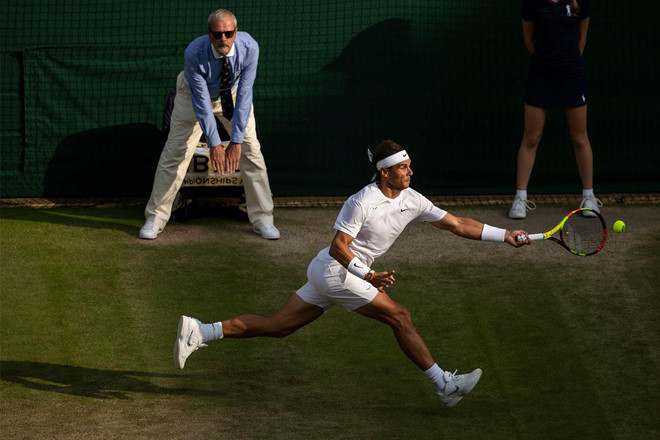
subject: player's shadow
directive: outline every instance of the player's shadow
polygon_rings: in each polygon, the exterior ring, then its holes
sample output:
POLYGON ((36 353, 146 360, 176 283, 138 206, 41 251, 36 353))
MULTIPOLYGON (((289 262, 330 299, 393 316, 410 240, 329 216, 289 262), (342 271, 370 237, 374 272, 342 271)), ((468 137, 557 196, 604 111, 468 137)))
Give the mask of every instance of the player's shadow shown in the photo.
POLYGON ((211 391, 185 388, 167 387, 154 384, 150 380, 177 378, 175 374, 161 374, 133 371, 110 370, 26 361, 0 361, 0 380, 20 385, 24 387, 36 390, 101 399, 129 399, 129 393, 144 393, 172 395, 210 396, 216 394, 211 391))

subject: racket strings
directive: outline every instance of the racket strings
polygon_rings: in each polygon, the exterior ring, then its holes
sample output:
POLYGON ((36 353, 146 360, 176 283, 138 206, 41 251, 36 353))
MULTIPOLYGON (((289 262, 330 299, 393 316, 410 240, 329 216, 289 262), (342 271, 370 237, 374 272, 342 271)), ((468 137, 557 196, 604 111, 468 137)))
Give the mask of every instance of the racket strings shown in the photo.
POLYGON ((562 232, 562 238, 565 244, 573 251, 583 254, 590 254, 596 252, 603 246, 605 238, 605 229, 599 217, 586 217, 580 214, 576 214, 571 216, 565 223, 562 232))

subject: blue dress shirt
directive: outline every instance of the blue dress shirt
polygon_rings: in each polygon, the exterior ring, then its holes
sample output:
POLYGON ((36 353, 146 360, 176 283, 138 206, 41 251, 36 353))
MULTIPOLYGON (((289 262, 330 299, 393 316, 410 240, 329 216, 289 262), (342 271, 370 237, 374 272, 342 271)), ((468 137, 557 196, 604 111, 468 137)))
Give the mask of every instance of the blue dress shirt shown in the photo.
MULTIPOLYGON (((221 142, 212 108, 212 101, 219 99, 222 64, 222 57, 214 50, 208 35, 197 38, 191 42, 185 51, 184 74, 189 83, 194 110, 210 147, 219 145, 221 142)), ((253 86, 256 76, 259 53, 258 43, 246 32, 238 32, 233 45, 227 57, 232 70, 232 91, 237 88, 234 114, 232 119, 231 142, 242 143, 252 106, 253 94, 253 86)))

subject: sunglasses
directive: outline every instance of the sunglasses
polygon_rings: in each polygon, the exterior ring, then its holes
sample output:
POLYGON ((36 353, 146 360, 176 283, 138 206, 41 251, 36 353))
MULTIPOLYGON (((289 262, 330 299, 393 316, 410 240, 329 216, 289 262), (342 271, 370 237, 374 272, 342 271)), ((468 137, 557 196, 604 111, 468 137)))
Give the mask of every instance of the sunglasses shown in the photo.
POLYGON ((222 35, 224 35, 226 39, 231 39, 234 35, 236 31, 236 29, 230 31, 210 32, 212 36, 216 39, 221 39, 222 35))

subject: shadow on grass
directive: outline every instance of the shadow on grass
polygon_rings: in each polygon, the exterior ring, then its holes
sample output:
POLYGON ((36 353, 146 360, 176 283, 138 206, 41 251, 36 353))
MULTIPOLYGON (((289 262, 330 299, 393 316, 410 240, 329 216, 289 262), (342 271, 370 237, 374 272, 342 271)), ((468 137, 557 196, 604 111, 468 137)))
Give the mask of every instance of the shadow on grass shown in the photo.
POLYGON ((142 220, 137 213, 143 212, 137 208, 100 209, 92 208, 13 208, 0 210, 0 219, 5 220, 16 220, 39 223, 45 223, 77 227, 101 229, 115 230, 137 236, 137 230, 133 220, 139 218, 138 222, 142 220))
MULTIPOLYGON (((0 220, 17 220, 29 222, 50 224, 83 228, 114 230, 136 237, 144 220, 143 213, 144 207, 104 208, 90 207, 56 208, 24 208, 0 209, 0 220)), ((176 216, 171 220, 180 223, 184 223, 189 220, 204 218, 215 218, 244 223, 248 222, 247 214, 234 205, 225 206, 223 205, 217 206, 208 201, 199 203, 195 201, 175 212, 176 216)), ((198 195, 196 192, 190 195, 198 195)))
POLYGON ((156 385, 150 382, 151 379, 163 378, 167 379, 180 377, 174 374, 158 374, 145 372, 108 370, 26 361, 0 361, 0 380, 17 384, 31 389, 101 399, 129 399, 128 393, 147 393, 168 395, 213 396, 215 392, 184 388, 172 388, 156 385))

